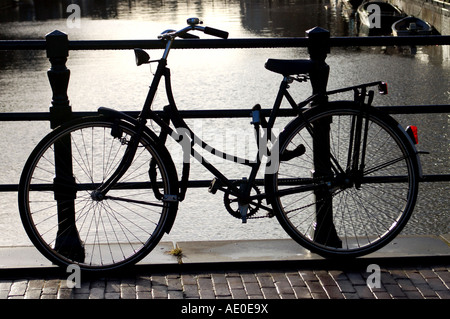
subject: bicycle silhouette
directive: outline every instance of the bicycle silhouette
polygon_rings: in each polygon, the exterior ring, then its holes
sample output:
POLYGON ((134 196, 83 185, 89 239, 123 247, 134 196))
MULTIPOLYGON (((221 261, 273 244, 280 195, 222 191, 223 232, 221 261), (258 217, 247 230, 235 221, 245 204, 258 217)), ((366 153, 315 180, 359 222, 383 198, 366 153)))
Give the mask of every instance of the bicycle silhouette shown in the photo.
POLYGON ((175 219, 179 203, 184 199, 189 179, 191 155, 215 176, 209 189, 211 193, 223 192, 226 211, 245 222, 259 212, 265 212, 264 217, 276 217, 283 228, 297 243, 327 258, 352 258, 370 253, 386 245, 401 231, 412 213, 417 197, 420 165, 414 139, 414 128, 403 129, 392 117, 371 106, 374 94, 368 87, 378 87, 381 94, 388 94, 385 82, 373 82, 331 91, 315 93, 298 104, 289 93, 290 85, 296 82, 316 81, 315 61, 267 59, 266 69, 281 74, 282 80, 270 116, 266 119, 259 104, 252 108, 252 120, 258 152, 253 160, 239 158, 213 148, 196 136, 179 113, 172 92, 170 71, 167 65, 169 52, 176 38, 198 38, 188 32, 195 30, 226 39, 228 32, 201 26, 198 18, 190 18, 187 27, 180 30, 167 30, 158 37, 166 44, 162 58, 152 61, 146 51, 135 49, 137 65, 156 62, 158 66, 141 112, 136 119, 113 109, 99 108, 97 116, 80 118, 62 125, 50 132, 34 149, 24 167, 19 186, 19 203, 20 215, 27 234, 42 254, 58 265, 78 264, 82 270, 104 271, 132 265, 146 256, 171 229, 175 219), (237 181, 228 178, 194 149, 195 145, 221 158, 250 168, 249 176, 237 181), (273 130, 284 98, 298 115, 276 136, 273 130), (184 153, 180 180, 171 155, 165 145, 169 136, 181 145, 184 153), (163 77, 168 103, 161 116, 152 110, 151 105, 163 77), (354 101, 328 101, 330 95, 353 90, 354 101), (256 177, 265 158, 264 180, 259 182, 256 177), (160 127, 159 134, 146 125, 149 121, 160 127), (256 185, 264 184, 264 192, 256 185))

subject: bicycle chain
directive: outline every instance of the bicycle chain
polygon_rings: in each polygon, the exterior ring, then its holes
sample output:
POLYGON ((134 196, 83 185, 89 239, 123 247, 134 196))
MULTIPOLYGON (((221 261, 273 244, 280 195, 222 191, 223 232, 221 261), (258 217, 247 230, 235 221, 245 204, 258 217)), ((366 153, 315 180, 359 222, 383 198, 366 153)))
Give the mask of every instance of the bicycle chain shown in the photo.
MULTIPOLYGON (((247 219, 255 219, 272 218, 275 216, 273 212, 272 213, 268 212, 266 215, 260 216, 253 216, 256 215, 259 209, 255 208, 257 210, 250 215, 247 215, 247 219)), ((302 210, 310 207, 319 203, 324 202, 324 199, 321 199, 321 200, 299 207, 289 211, 290 212, 286 212, 286 215, 296 211, 302 210)), ((338 194, 344 191, 344 189, 342 189, 338 191, 331 194, 332 198, 336 196, 338 194)), ((232 216, 238 218, 242 218, 239 216, 230 213, 232 216)), ((228 197, 226 196, 225 195, 224 200, 228 197)), ((258 188, 255 186, 254 186, 254 187, 258 188)))

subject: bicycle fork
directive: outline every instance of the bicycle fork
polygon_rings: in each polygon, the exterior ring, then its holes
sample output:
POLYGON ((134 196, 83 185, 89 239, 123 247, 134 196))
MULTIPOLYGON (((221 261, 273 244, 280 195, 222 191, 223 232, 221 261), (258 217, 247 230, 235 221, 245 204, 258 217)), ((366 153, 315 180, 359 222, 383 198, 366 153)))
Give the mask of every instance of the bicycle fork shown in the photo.
MULTIPOLYGON (((114 187, 127 171, 133 162, 135 155, 137 151, 138 145, 141 138, 146 121, 144 120, 140 120, 137 126, 137 132, 131 137, 129 141, 122 141, 120 142, 128 144, 123 157, 118 167, 108 180, 104 182, 101 186, 91 193, 91 198, 97 201, 101 201, 107 198, 107 194, 112 187, 114 187)), ((111 132, 112 136, 118 139, 122 139, 122 133, 116 125, 111 132)))

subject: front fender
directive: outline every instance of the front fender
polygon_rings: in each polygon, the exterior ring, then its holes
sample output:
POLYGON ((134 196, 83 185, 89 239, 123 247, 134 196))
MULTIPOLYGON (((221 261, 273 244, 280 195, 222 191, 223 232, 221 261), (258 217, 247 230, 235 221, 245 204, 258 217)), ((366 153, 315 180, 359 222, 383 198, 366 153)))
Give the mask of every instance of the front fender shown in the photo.
MULTIPOLYGON (((160 140, 158 136, 151 130, 146 126, 144 129, 144 133, 154 142, 158 152, 164 160, 164 164, 166 165, 168 170, 172 172, 173 176, 170 178, 175 185, 172 187, 174 194, 166 194, 169 195, 175 195, 179 198, 179 184, 177 171, 171 156, 164 144, 160 140)), ((138 125, 138 120, 135 118, 124 113, 110 108, 100 107, 98 110, 98 114, 107 118, 115 119, 119 119, 129 123, 133 125, 138 125)), ((175 202, 170 203, 170 208, 167 219, 164 231, 167 233, 169 233, 174 223, 176 216, 178 208, 178 200, 175 200, 175 202)))
MULTIPOLYGON (((109 108, 101 107, 99 108, 98 109, 98 114, 109 118, 118 118, 123 120, 134 125, 137 125, 138 123, 137 119, 131 116, 119 111, 109 108)), ((157 135, 147 127, 146 126, 145 131, 145 132, 153 141, 158 142, 159 139, 157 135)))

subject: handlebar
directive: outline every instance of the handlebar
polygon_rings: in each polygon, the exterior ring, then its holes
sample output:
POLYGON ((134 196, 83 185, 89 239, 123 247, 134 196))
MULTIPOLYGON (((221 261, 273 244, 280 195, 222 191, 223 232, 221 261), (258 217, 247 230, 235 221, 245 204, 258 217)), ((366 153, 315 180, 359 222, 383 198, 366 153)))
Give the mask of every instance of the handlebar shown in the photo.
POLYGON ((211 35, 225 39, 227 39, 229 34, 228 32, 217 29, 216 29, 209 27, 205 27, 204 29, 204 33, 207 34, 211 35))
POLYGON ((228 38, 229 34, 228 32, 213 28, 209 27, 202 27, 198 25, 204 23, 197 18, 189 18, 186 22, 190 25, 178 31, 172 30, 167 30, 162 33, 158 38, 168 40, 172 40, 177 37, 184 38, 199 38, 196 36, 188 33, 189 31, 194 30, 202 31, 206 34, 214 36, 221 38, 226 39, 228 38))

